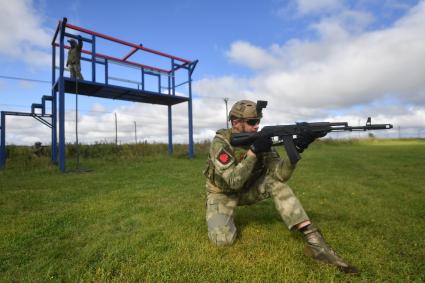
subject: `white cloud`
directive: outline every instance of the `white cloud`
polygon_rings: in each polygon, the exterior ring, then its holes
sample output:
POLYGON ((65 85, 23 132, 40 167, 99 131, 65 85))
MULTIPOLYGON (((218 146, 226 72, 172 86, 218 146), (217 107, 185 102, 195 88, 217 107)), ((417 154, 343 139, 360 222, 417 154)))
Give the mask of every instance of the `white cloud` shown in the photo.
POLYGON ((102 105, 99 103, 94 103, 91 108, 90 111, 95 112, 105 112, 106 110, 106 108, 102 105))
POLYGON ((46 29, 42 26, 43 22, 43 18, 41 14, 33 8, 33 4, 31 0, 18 0, 14 1, 0 0, 0 55, 4 58, 18 59, 32 66, 49 66, 51 63, 51 57, 48 51, 52 37, 52 32, 46 29))
POLYGON ((298 10, 299 13, 304 15, 307 14, 316 13, 325 11, 334 10, 339 8, 342 6, 341 1, 342 0, 313 0, 315 1, 309 0, 296 0, 296 3, 298 10))
MULTIPOLYGON (((275 44, 267 48, 257 47, 248 42, 239 41, 231 45, 229 53, 232 61, 248 67, 258 72, 253 77, 240 79, 226 77, 226 81, 231 81, 233 86, 240 86, 240 91, 234 90, 238 98, 244 98, 243 93, 251 95, 250 99, 268 99, 270 107, 276 108, 281 105, 281 112, 289 112, 284 116, 275 114, 276 120, 283 118, 307 119, 326 117, 325 113, 331 113, 357 105, 368 106, 380 101, 396 100, 404 112, 394 116, 390 115, 384 116, 394 123, 404 123, 411 126, 419 127, 425 103, 425 65, 422 60, 425 56, 425 42, 423 38, 425 31, 425 2, 422 1, 391 26, 379 30, 369 31, 362 30, 374 19, 366 13, 355 13, 347 9, 338 17, 321 19, 314 26, 320 35, 318 41, 293 39, 282 45, 275 44), (407 105, 419 104, 420 110, 401 106, 407 105), (355 23, 356 29, 346 27, 351 21, 355 23)), ((226 92, 228 84, 222 87, 222 79, 203 81, 196 88, 201 95, 207 95, 212 88, 216 94, 233 97, 231 92, 226 92)), ((375 109, 374 116, 384 115, 385 109, 375 109)))
POLYGON ((261 48, 254 46, 248 42, 240 41, 236 41, 231 44, 230 49, 227 53, 227 55, 232 61, 237 62, 243 62, 247 66, 253 69, 258 69, 269 68, 274 65, 279 63, 275 59, 272 54, 261 48))
POLYGON ((199 80, 194 84, 193 88, 195 92, 207 97, 229 97, 234 99, 247 97, 253 94, 247 90, 246 87, 249 81, 241 78, 236 78, 229 76, 224 77, 216 78, 207 78, 199 80))
POLYGON ((348 10, 343 10, 338 13, 331 16, 322 18, 319 22, 311 25, 311 28, 317 31, 320 36, 328 41, 333 41, 344 40, 348 38, 351 34, 359 33, 363 31, 374 21, 374 17, 371 13, 367 12, 356 11, 346 9, 348 10))

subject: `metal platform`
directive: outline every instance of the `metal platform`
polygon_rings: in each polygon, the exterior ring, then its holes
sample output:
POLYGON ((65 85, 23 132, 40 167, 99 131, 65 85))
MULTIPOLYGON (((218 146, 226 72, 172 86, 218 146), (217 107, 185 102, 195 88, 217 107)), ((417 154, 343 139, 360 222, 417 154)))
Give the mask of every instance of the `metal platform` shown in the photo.
POLYGON ((25 116, 30 116, 51 128, 52 143, 51 152, 52 162, 57 164, 62 172, 66 171, 65 130, 66 94, 79 94, 85 96, 168 106, 168 153, 173 154, 172 106, 187 101, 188 111, 188 148, 189 158, 193 158, 194 151, 192 101, 192 75, 199 60, 193 61, 145 47, 143 44, 135 44, 84 28, 69 24, 65 17, 58 24, 51 43, 52 51, 52 86, 50 94, 44 94, 40 102, 31 104, 31 113, 0 111, 0 168, 4 167, 6 155, 6 115, 25 116), (78 90, 76 80, 65 75, 67 61, 65 52, 72 47, 65 44, 72 40, 78 41, 79 50, 83 55, 80 59, 89 63, 84 65, 84 74, 87 80, 78 80, 78 90), (51 113, 46 113, 46 103, 51 103, 51 113), (110 50, 115 52, 101 54, 96 50, 110 50), (146 64, 144 55, 149 55, 150 66, 146 64), (175 89, 184 85, 188 88, 180 89, 178 96, 175 89), (136 52, 141 53, 139 57, 129 60, 136 52), (130 49, 125 53, 121 54, 122 47, 130 49), (109 74, 120 74, 126 77, 114 77, 109 74), (126 78, 138 78, 134 82, 126 78), (125 73, 120 73, 125 68, 125 73))
MULTIPOLYGON (((189 101, 188 97, 164 94, 143 90, 113 85, 94 82, 90 81, 80 80, 78 83, 78 94, 88 96, 119 100, 165 105, 169 106, 189 101)), ((76 84, 75 79, 64 77, 64 85, 65 93, 76 93, 76 84)), ((59 91, 57 81, 54 87, 54 91, 59 91)))

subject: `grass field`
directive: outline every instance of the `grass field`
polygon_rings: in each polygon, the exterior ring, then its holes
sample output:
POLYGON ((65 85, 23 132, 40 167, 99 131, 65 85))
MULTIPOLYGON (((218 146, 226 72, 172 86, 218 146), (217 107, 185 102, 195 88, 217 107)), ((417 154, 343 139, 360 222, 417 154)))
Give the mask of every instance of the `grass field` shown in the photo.
POLYGON ((47 157, 33 158, 11 156, 6 169, 0 172, 0 281, 5 282, 334 282, 425 282, 425 141, 389 141, 326 143, 315 144, 304 155, 290 183, 312 219, 322 230, 329 243, 343 256, 362 270, 361 276, 353 278, 340 273, 333 268, 318 264, 303 255, 303 243, 300 234, 288 232, 270 200, 251 206, 238 208, 235 221, 239 231, 238 238, 234 246, 218 249, 208 242, 204 217, 205 207, 204 178, 202 174, 206 156, 202 151, 193 161, 178 154, 174 157, 158 154, 130 156, 111 155, 107 157, 83 158, 81 165, 94 171, 86 173, 59 173, 56 167, 50 165, 47 157))

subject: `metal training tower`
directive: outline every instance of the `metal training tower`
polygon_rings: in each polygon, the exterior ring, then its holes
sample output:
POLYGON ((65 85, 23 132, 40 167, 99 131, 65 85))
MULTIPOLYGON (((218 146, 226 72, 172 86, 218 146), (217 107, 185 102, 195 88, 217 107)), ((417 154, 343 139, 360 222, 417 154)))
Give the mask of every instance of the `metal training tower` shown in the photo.
POLYGON ((145 47, 141 44, 135 44, 67 23, 67 18, 63 18, 58 24, 51 43, 52 49, 52 82, 51 95, 42 95, 42 103, 36 103, 32 104, 30 113, 1 111, 0 168, 5 167, 6 155, 6 115, 27 116, 35 118, 52 129, 51 156, 52 161, 58 164, 61 171, 65 172, 65 93, 136 102, 164 105, 168 107, 168 153, 173 154, 172 123, 172 106, 184 102, 188 102, 188 123, 189 141, 188 148, 189 158, 193 158, 194 153, 193 134, 192 101, 192 74, 199 60, 192 61, 145 47), (87 77, 87 69, 91 70, 91 79, 77 80, 65 75, 65 50, 71 47, 65 44, 65 39, 80 39, 91 47, 88 51, 83 46, 81 61, 88 62, 89 67, 85 66, 81 68, 87 77), (105 45, 116 49, 130 47, 129 52, 120 58, 96 52, 98 48, 105 45), (164 66, 153 66, 141 63, 136 60, 128 60, 137 52, 142 53, 142 58, 149 59, 153 62, 162 60, 164 66), (138 78, 132 80, 111 76, 114 67, 124 67, 127 73, 132 71, 131 76, 138 78), (177 88, 187 84, 187 94, 176 92, 177 88), (46 114, 46 105, 48 101, 52 104, 51 113, 46 114), (56 67, 57 51, 59 63, 56 67), (187 76, 183 74, 187 70, 187 76), (184 79, 181 83, 178 79, 184 79), (49 118, 50 122, 44 118, 49 118))

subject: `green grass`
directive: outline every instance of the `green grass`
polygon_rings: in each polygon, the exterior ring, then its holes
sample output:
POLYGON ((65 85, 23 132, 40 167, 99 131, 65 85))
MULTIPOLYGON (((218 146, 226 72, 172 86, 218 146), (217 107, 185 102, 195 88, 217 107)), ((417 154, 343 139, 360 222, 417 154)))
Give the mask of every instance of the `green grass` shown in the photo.
POLYGON ((0 172, 0 282, 260 282, 425 282, 425 246, 424 242, 425 222, 425 143, 421 141, 383 141, 363 142, 316 143, 305 153, 290 183, 312 219, 320 227, 328 241, 342 255, 361 269, 362 275, 352 278, 340 273, 333 268, 316 263, 303 255, 303 242, 299 234, 288 232, 270 200, 252 206, 237 208, 236 218, 239 234, 235 246, 223 248, 213 247, 208 241, 204 217, 205 209, 204 178, 201 173, 205 163, 205 153, 201 152, 194 160, 188 160, 181 154, 173 158, 162 154, 138 155, 128 154, 82 159, 82 165, 94 171, 87 173, 59 173, 56 167, 49 164, 48 157, 11 156, 6 170, 0 172))

